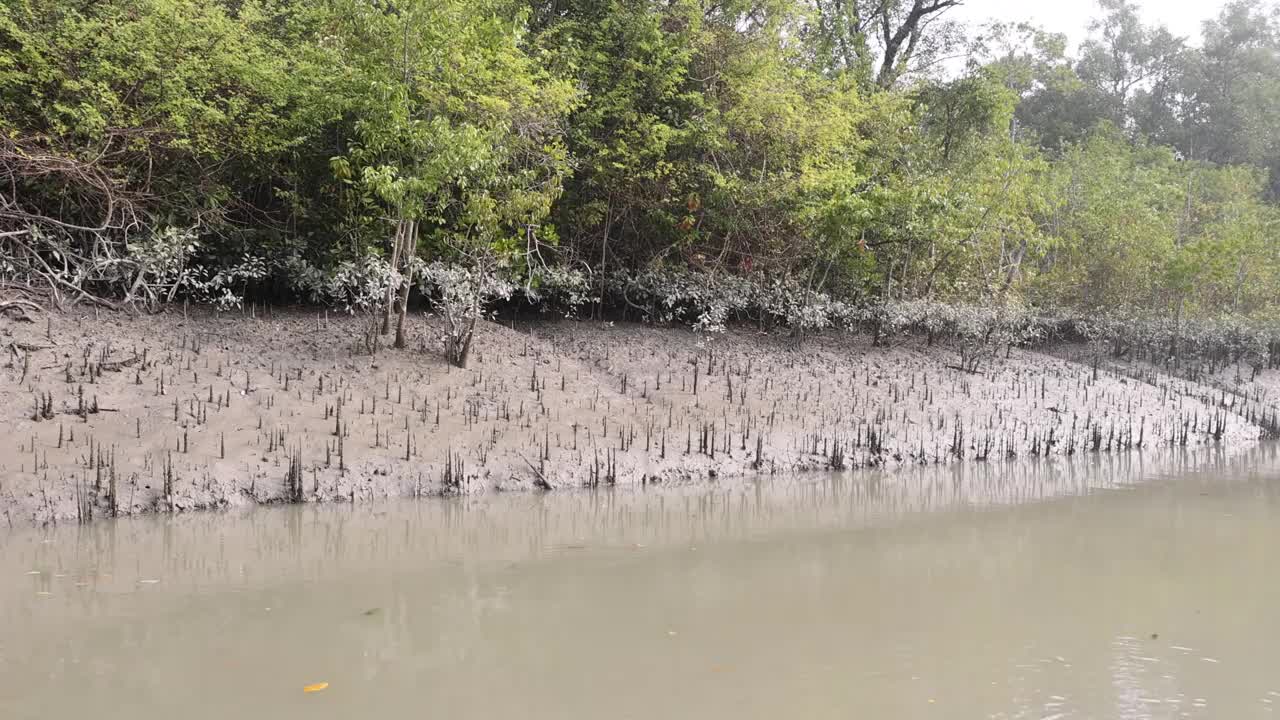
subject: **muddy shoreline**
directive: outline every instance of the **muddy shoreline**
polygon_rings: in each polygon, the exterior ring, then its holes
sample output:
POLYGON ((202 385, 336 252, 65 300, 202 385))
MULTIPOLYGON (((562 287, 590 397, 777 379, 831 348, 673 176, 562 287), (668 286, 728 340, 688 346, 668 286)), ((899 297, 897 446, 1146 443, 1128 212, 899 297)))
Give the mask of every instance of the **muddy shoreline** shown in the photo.
POLYGON ((567 321, 483 326, 468 369, 450 368, 442 359, 431 319, 414 320, 412 349, 361 354, 363 319, 310 310, 220 314, 202 309, 143 316, 86 312, 49 315, 32 324, 0 320, 0 429, 0 505, 8 526, 74 521, 107 516, 231 507, 280 502, 359 502, 382 498, 617 485, 686 485, 811 471, 1024 459, 1204 447, 1229 454, 1252 447, 1263 433, 1255 418, 1275 402, 1280 373, 1265 373, 1252 383, 1238 383, 1225 371, 1213 386, 1178 379, 1138 365, 1093 365, 1083 347, 992 352, 973 374, 956 368, 956 350, 913 342, 875 349, 866 337, 834 334, 803 339, 744 330, 708 337, 677 328, 567 321))

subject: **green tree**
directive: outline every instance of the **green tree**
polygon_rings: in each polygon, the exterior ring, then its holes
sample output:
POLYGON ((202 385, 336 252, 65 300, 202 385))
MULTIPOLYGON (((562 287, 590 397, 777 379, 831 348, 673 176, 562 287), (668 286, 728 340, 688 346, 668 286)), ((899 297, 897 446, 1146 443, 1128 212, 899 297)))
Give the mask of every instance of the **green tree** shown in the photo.
POLYGON ((1135 95, 1151 87, 1161 88, 1169 83, 1179 67, 1185 49, 1183 40, 1174 36, 1164 27, 1149 27, 1141 21, 1137 5, 1131 0, 1097 0, 1104 14, 1090 24, 1090 36, 1082 46, 1076 70, 1082 80, 1102 95, 1106 117, 1117 127, 1128 129, 1134 113, 1135 95))
POLYGON ((938 65, 961 45, 962 34, 958 25, 944 21, 947 11, 962 4, 962 0, 811 0, 813 18, 807 30, 814 61, 819 68, 829 74, 850 73, 866 87, 892 88, 905 77, 938 69, 938 65))
MULTIPOLYGON (((541 243, 555 237, 542 234, 542 223, 558 193, 567 166, 560 144, 560 119, 575 98, 571 87, 546 75, 526 50, 524 18, 509 2, 464 0, 407 0, 377 4, 364 0, 335 0, 332 12, 338 31, 327 45, 339 74, 331 87, 334 117, 348 118, 353 133, 342 154, 332 157, 333 172, 344 182, 358 189, 362 200, 380 210, 385 223, 395 227, 390 245, 391 269, 400 275, 387 287, 381 333, 389 332, 393 304, 397 304, 396 347, 405 347, 405 320, 419 244, 420 227, 425 224, 438 250, 468 263, 485 265, 491 255, 507 263, 517 256, 532 257, 541 243)), ((453 359, 465 364, 465 352, 453 359)))
POLYGON ((1280 196, 1280 139, 1274 129, 1280 121, 1280 8, 1253 0, 1242 0, 1228 5, 1216 20, 1205 24, 1202 47, 1190 57, 1184 69, 1175 106, 1183 131, 1157 135, 1162 141, 1177 145, 1186 156, 1224 164, 1249 164, 1271 171, 1270 191, 1273 198, 1280 196))

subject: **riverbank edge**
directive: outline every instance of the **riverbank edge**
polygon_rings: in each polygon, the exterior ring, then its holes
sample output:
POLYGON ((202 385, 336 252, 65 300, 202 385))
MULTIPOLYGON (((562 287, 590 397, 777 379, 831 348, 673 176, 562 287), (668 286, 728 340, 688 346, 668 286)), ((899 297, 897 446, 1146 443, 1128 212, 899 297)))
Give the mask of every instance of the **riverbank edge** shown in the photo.
POLYGON ((1265 433, 1256 418, 1273 400, 1274 372, 1234 390, 1175 378, 1143 365, 1088 364, 1081 346, 989 352, 976 372, 959 367, 957 349, 914 342, 873 348, 869 338, 833 332, 803 338, 738 329, 710 336, 648 325, 544 321, 516 325, 484 324, 468 370, 447 367, 432 346, 439 327, 433 318, 416 318, 413 348, 360 354, 367 319, 296 308, 247 318, 201 310, 147 316, 54 313, 40 322, 0 324, 0 344, 8 348, 9 361, 0 372, 0 499, 10 526, 54 523, 150 512, 180 512, 279 502, 346 502, 455 493, 536 491, 618 484, 652 486, 739 482, 762 476, 959 462, 1001 462, 1157 447, 1213 446, 1230 453, 1249 447, 1265 433))

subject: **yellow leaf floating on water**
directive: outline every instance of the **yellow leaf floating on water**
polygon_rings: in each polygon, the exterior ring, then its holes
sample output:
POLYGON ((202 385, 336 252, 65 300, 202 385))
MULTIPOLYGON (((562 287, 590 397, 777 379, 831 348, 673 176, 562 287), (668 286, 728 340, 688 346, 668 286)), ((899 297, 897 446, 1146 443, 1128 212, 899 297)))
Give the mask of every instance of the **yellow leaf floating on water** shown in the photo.
POLYGON ((320 682, 305 686, 302 692, 311 693, 322 691, 329 687, 329 682, 320 682))

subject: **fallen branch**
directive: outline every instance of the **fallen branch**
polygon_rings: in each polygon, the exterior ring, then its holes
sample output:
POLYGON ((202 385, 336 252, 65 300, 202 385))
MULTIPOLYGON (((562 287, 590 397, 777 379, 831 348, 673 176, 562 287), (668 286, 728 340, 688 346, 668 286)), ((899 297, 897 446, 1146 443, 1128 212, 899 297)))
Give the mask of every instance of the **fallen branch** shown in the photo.
POLYGON ((133 357, 126 359, 101 363, 97 366, 100 371, 115 372, 120 372, 123 368, 128 367, 139 361, 141 357, 135 354, 133 357))
POLYGON ((98 407, 93 409, 86 409, 82 411, 75 409, 60 410, 58 414, 75 416, 80 417, 87 415, 92 415, 105 412, 120 412, 117 408, 98 407))
POLYGON ((544 491, 549 491, 553 488, 542 472, 535 466, 521 453, 517 453, 522 460, 526 463, 536 476, 535 486, 544 491))
POLYGON ((54 346, 33 345, 26 343, 19 343, 15 342, 10 344, 20 350, 28 352, 35 352, 50 349, 54 346))

